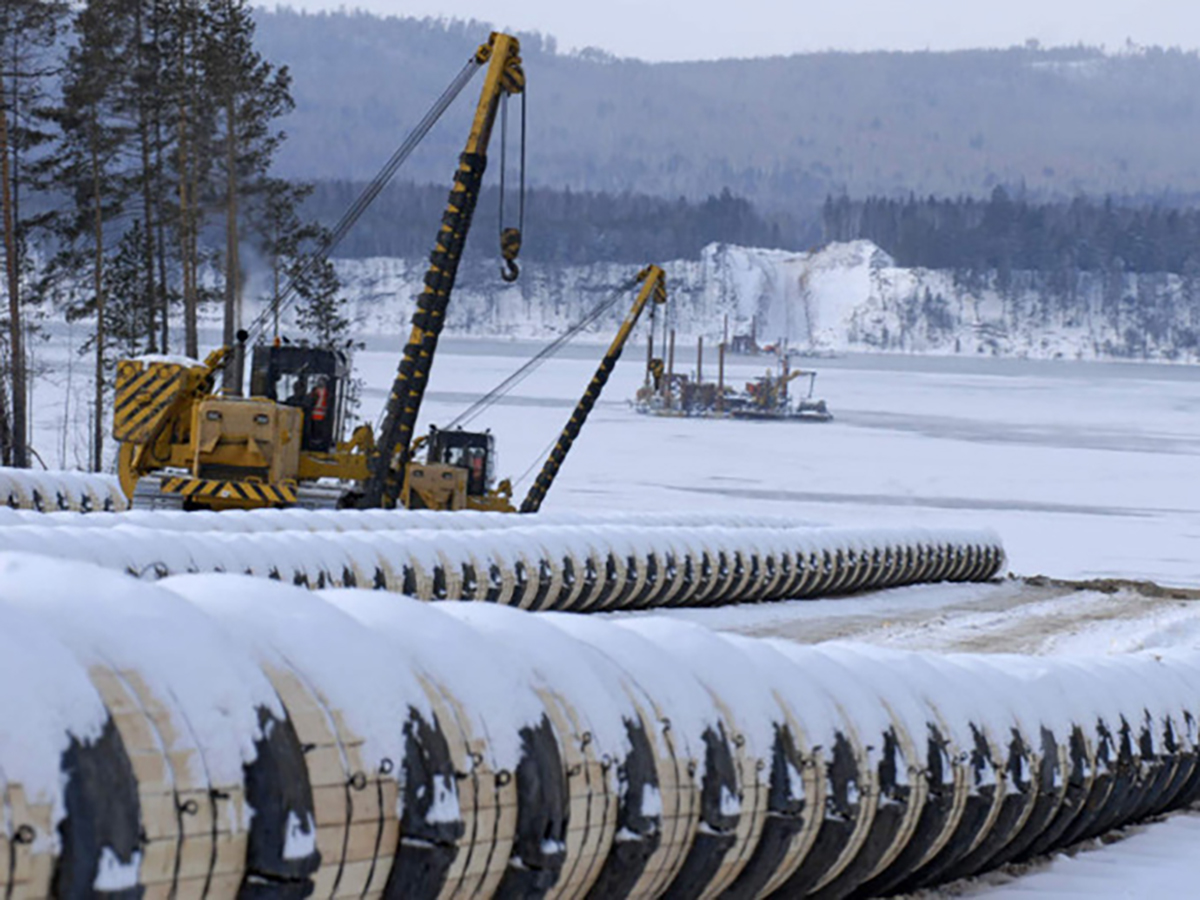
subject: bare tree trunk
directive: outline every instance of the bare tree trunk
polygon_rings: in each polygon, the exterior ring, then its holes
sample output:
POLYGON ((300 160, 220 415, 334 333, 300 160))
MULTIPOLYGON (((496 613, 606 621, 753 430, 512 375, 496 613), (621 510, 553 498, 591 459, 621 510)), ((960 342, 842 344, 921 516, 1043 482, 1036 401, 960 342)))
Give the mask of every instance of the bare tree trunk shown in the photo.
POLYGON ((182 291, 184 304, 185 354, 196 359, 199 355, 197 325, 196 264, 192 236, 193 213, 189 196, 189 187, 191 179, 188 133, 189 124, 188 109, 188 76, 186 56, 186 36, 181 36, 179 66, 181 89, 178 144, 179 165, 180 247, 182 291))
MULTIPOLYGON (((272 277, 273 281, 272 294, 273 328, 273 338, 278 339, 280 326, 280 291, 281 283, 280 272, 281 262, 278 254, 272 254, 272 277)), ((276 234, 276 246, 278 246, 278 228, 276 234)))
MULTIPOLYGON (((170 293, 168 285, 166 254, 167 239, 166 232, 166 205, 159 207, 156 217, 156 245, 157 253, 159 302, 160 334, 160 344, 163 353, 170 353, 170 293)), ((165 203, 163 119, 165 112, 164 106, 156 102, 151 105, 153 112, 154 157, 153 172, 156 198, 165 203)), ((163 47, 160 25, 162 20, 160 0, 154 0, 153 30, 152 39, 155 47, 161 52, 163 47)), ((160 60, 161 65, 167 64, 160 60)))
MULTIPOLYGON (((9 415, 8 389, 6 381, 0 377, 0 463, 7 466, 12 464, 13 443, 11 425, 9 415)), ((0 354, 0 367, 3 362, 3 358, 0 354)))
POLYGON ((103 469, 104 397, 105 391, 106 307, 103 280, 104 271, 103 212, 101 188, 100 165, 97 150, 93 147, 91 155, 93 181, 94 229, 95 252, 94 259, 94 281, 96 322, 95 345, 95 384, 93 426, 93 448, 92 470, 98 472, 103 469))
MULTIPOLYGON (((155 221, 149 121, 149 106, 152 101, 148 97, 148 92, 142 91, 138 101, 138 138, 140 146, 144 225, 143 264, 145 268, 145 288, 144 301, 147 307, 147 346, 151 352, 155 352, 159 334, 157 324, 158 302, 155 273, 154 230, 155 221)), ((135 7, 135 26, 138 60, 137 71, 143 74, 145 70, 145 41, 142 3, 138 2, 135 7)))
POLYGON ((191 237, 192 221, 192 211, 189 196, 190 174, 186 134, 181 126, 179 147, 181 175, 180 180, 180 237, 181 273, 185 323, 185 351, 187 355, 194 358, 198 357, 197 306, 195 262, 191 237))
MULTIPOLYGON (((163 353, 170 353, 170 293, 168 285, 167 264, 166 212, 164 207, 156 218, 157 239, 156 244, 158 272, 158 283, 160 311, 160 345, 163 353)), ((155 137, 155 151, 154 174, 157 189, 165 188, 164 176, 162 126, 161 113, 156 113, 154 125, 155 137)))
MULTIPOLYGON (((20 439, 13 444, 14 466, 18 450, 24 460, 22 468, 31 465, 30 459, 32 431, 28 410, 32 409, 32 379, 30 373, 30 362, 27 346, 28 331, 26 317, 22 308, 20 326, 22 335, 20 362, 23 383, 26 389, 20 401, 23 423, 22 429, 18 432, 15 426, 10 423, 10 434, 20 434, 20 439)), ((20 300, 20 285, 19 281, 23 248, 19 235, 20 211, 20 172, 21 156, 14 147, 11 157, 6 159, 11 165, 11 169, 4 181, 11 191, 11 210, 13 241, 13 265, 18 298, 20 300)), ((18 82, 14 77, 9 101, 12 112, 12 121, 16 123, 20 108, 21 96, 18 90, 18 82)), ((13 74, 19 73, 21 68, 20 34, 13 46, 13 54, 10 64, 13 74)), ((7 150, 8 139, 3 143, 7 150)))
MULTIPOLYGON (((225 346, 232 349, 235 345, 236 335, 241 326, 241 299, 238 218, 237 147, 237 121, 234 97, 232 93, 226 98, 225 109, 227 124, 226 145, 226 238, 225 307, 223 341, 225 346)), ((233 394, 240 394, 242 377, 239 364, 240 354, 232 353, 227 364, 225 389, 233 388, 233 394)))
POLYGON ((20 468, 29 467, 26 444, 27 428, 27 415, 26 362, 24 353, 17 253, 9 151, 9 131, 6 105, 0 103, 0 193, 2 197, 6 279, 9 305, 9 348, 10 354, 12 419, 10 424, 11 464, 20 468))

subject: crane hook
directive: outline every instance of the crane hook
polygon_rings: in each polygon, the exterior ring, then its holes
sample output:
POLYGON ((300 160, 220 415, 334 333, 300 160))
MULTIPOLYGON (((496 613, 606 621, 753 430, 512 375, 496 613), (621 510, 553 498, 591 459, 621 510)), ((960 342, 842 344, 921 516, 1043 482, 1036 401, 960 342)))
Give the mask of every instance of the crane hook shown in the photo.
POLYGON ((510 283, 515 282, 519 276, 519 268, 516 262, 521 246, 522 237, 521 232, 518 228, 509 227, 502 230, 501 235, 501 253, 505 264, 501 271, 501 276, 504 281, 510 283))

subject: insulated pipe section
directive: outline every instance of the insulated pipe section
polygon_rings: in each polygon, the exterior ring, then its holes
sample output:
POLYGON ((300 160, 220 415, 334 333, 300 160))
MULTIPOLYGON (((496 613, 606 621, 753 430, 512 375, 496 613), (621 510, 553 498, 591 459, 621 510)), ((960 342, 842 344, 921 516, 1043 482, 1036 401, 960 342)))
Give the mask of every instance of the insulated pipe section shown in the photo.
POLYGON ((186 573, 229 572, 252 574, 310 588, 345 587, 388 590, 426 600, 479 600, 531 610, 602 611, 707 606, 829 596, 921 583, 990 580, 1004 568, 1004 550, 997 537, 987 530, 917 529, 887 530, 745 527, 741 528, 583 524, 477 530, 305 532, 160 532, 141 526, 110 528, 14 526, 0 529, 0 549, 42 552, 52 546, 56 555, 88 561, 151 579, 186 573))
POLYGON ((610 619, 555 613, 532 614, 491 604, 427 604, 377 591, 312 591, 239 575, 191 575, 153 585, 82 563, 0 553, 0 674, 13 689, 0 693, 1 892, 23 897, 178 896, 209 898, 646 898, 863 897, 918 890, 1033 857, 1200 800, 1200 738, 1196 726, 1200 652, 1180 650, 1092 659, 919 654, 852 645, 809 646, 720 634, 687 622, 657 618, 610 619))
MULTIPOLYGON (((295 531, 321 532, 338 531, 471 531, 548 526, 619 524, 646 527, 714 527, 737 528, 751 527, 792 528, 815 527, 820 523, 777 515, 687 513, 567 512, 560 511, 540 512, 536 517, 477 511, 461 511, 450 517, 440 511, 396 509, 392 510, 313 510, 289 508, 283 509, 197 511, 159 510, 131 510, 119 516, 83 518, 77 515, 65 515, 54 518, 53 523, 97 528, 128 526, 152 527, 160 531, 209 531, 232 532, 295 531)), ((24 524, 43 524, 47 521, 27 513, 6 509, 0 503, 0 527, 24 524)), ((110 477, 85 475, 86 479, 106 480, 110 477)))
MULTIPOLYGON (((116 477, 100 474, 64 471, 41 471, 0 467, 0 509, 41 513, 66 513, 121 512, 128 509, 128 502, 116 477)), ((25 517, 14 515, 9 517, 10 521, 26 521, 25 517)), ((110 524, 116 524, 116 519, 110 519, 110 524)), ((67 520, 74 517, 62 516, 67 520)))

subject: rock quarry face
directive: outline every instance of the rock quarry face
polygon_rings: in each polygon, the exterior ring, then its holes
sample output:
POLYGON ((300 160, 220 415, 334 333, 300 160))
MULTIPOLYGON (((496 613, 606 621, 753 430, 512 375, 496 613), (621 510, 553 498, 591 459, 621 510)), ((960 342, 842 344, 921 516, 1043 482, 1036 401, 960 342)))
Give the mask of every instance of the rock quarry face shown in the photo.
MULTIPOLYGON (((870 295, 872 267, 890 266, 892 260, 867 241, 836 245, 812 254, 714 244, 705 247, 699 259, 665 262, 670 292, 668 316, 679 337, 721 339, 727 318, 730 335, 749 332, 753 319, 761 344, 786 338, 791 346, 830 350, 844 347, 848 313, 870 295)), ((626 286, 638 272, 635 265, 602 263, 586 266, 553 266, 528 263, 519 282, 509 286, 495 277, 490 264, 468 264, 462 268, 445 327, 448 334, 480 336, 543 337, 560 334, 614 294, 622 295, 588 332, 607 339, 628 310, 634 289, 626 286)), ((419 292, 426 265, 423 260, 377 259, 337 261, 337 269, 356 321, 363 322, 371 333, 407 332, 411 299, 419 292)))
MULTIPOLYGON (((966 273, 898 267, 889 255, 867 240, 833 244, 805 253, 710 244, 697 259, 665 261, 670 293, 667 315, 680 340, 716 342, 724 335, 749 334, 753 321, 760 345, 781 342, 804 353, 888 352, 1084 359, 1113 357, 1186 360, 1196 358, 1200 323, 1200 299, 1193 310, 1189 297, 1200 297, 1200 287, 1168 273, 1119 275, 1079 272, 1067 287, 1035 273, 966 273)), ((446 335, 543 339, 562 334, 606 300, 617 299, 584 333, 584 340, 608 341, 630 306, 638 265, 613 263, 572 266, 526 263, 516 284, 501 282, 495 261, 466 260, 447 317, 446 335)), ((348 313, 360 334, 404 334, 427 266, 424 259, 373 258, 336 260, 348 313)))

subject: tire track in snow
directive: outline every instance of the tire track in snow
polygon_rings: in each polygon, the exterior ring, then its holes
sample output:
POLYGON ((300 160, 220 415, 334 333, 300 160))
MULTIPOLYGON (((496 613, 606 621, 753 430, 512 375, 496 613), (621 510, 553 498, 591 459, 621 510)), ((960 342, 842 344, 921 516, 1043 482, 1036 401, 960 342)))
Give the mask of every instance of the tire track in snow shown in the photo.
POLYGON ((933 585, 895 589, 861 597, 742 606, 710 610, 658 610, 647 614, 685 618, 715 629, 762 637, 779 637, 806 644, 837 640, 859 641, 901 649, 958 652, 1050 654, 1098 654, 1133 651, 1182 643, 1200 646, 1200 601, 1175 597, 1150 597, 1129 589, 1112 592, 1078 590, 1066 585, 1010 581, 976 586, 933 585))

